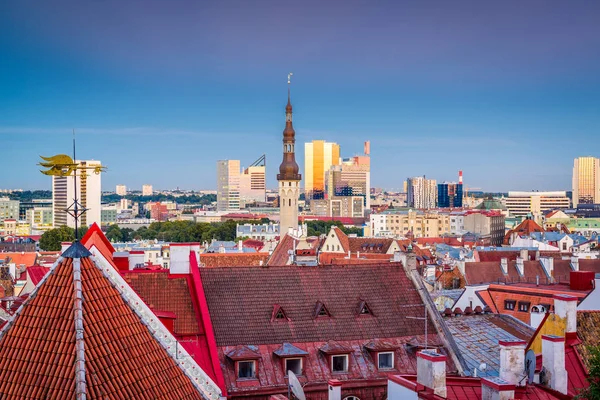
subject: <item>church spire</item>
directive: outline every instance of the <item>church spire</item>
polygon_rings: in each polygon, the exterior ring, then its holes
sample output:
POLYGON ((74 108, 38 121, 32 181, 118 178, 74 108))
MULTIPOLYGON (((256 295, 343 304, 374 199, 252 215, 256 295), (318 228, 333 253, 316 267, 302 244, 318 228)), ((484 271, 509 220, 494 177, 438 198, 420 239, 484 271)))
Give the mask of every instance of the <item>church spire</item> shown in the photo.
POLYGON ((298 181, 302 179, 299 173, 299 168, 295 160, 295 132, 292 123, 292 114, 291 95, 290 90, 292 73, 288 73, 288 101, 286 107, 286 124, 283 133, 283 160, 280 166, 280 172, 277 177, 278 181, 287 180, 298 181))

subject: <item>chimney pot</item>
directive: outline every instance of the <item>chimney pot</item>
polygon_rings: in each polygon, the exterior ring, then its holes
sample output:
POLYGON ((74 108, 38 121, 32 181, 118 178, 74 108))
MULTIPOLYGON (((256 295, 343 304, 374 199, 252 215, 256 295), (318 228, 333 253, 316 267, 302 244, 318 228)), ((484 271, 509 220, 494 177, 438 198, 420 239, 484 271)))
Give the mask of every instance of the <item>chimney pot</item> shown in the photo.
POLYGON ((328 382, 328 400, 341 400, 341 390, 342 384, 339 380, 335 379, 330 379, 328 382))
POLYGON ((570 334, 575 335, 577 331, 577 298, 573 296, 564 294, 553 294, 555 315, 561 318, 566 320, 566 326, 565 331, 568 336, 570 334))
POLYGON ((500 350, 500 370, 499 377, 510 384, 521 386, 526 382, 523 379, 524 374, 525 356, 525 350, 526 342, 519 340, 499 340, 500 350))
POLYGON ((482 400, 509 400, 514 399, 514 394, 516 386, 500 378, 496 377, 481 378, 482 388, 482 400))
POLYGON ((568 376, 565 367, 565 338, 553 335, 542 335, 542 378, 542 383, 548 386, 552 389, 564 394, 567 394, 567 381, 568 376))
POLYGON ((417 353, 417 383, 433 390, 434 394, 444 398, 446 398, 447 393, 446 382, 446 363, 447 357, 432 350, 423 350, 417 353))

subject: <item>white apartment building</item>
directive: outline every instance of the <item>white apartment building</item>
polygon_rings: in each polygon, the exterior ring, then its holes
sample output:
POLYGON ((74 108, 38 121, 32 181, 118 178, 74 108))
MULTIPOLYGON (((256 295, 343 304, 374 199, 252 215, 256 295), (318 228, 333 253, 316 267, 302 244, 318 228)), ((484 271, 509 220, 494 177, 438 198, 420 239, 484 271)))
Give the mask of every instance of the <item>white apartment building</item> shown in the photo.
POLYGON ((239 192, 240 200, 245 203, 260 202, 266 202, 266 166, 264 163, 264 156, 242 171, 239 180, 239 192), (262 165, 255 165, 262 160, 262 165))
POLYGON ((142 187, 142 195, 145 196, 152 196, 153 192, 153 186, 149 184, 144 184, 142 187))
POLYGON ((406 237, 409 232, 416 238, 425 237, 438 237, 444 234, 450 234, 450 215, 446 213, 426 213, 422 211, 414 210, 408 210, 410 211, 386 212, 370 215, 370 221, 371 235, 375 236, 394 237, 399 238, 406 237))
POLYGON ((544 212, 556 209, 566 209, 570 207, 570 201, 565 191, 531 192, 514 191, 509 193, 507 197, 502 200, 510 214, 517 217, 523 217, 531 214, 535 219, 540 219, 544 212))
POLYGON ((125 185, 118 184, 120 185, 116 185, 115 193, 120 196, 125 196, 127 193, 127 189, 125 185))
POLYGON ((236 211, 240 210, 240 160, 219 160, 217 163, 217 211, 236 211))
MULTIPOLYGON (((77 197, 81 205, 88 210, 80 217, 80 226, 89 226, 94 223, 101 224, 101 173, 97 174, 90 170, 77 170, 77 175, 75 179, 71 176, 52 176, 53 214, 53 226, 56 228, 64 225, 75 228, 75 220, 65 210, 73 204, 75 196, 75 183, 77 187, 77 197)), ((101 161, 91 160, 85 161, 81 160, 77 160, 80 166, 92 167, 101 165, 101 161)))
POLYGON ((437 193, 438 193, 436 180, 428 179, 424 177, 415 177, 407 179, 407 206, 419 209, 432 209, 436 207, 437 201, 437 193))

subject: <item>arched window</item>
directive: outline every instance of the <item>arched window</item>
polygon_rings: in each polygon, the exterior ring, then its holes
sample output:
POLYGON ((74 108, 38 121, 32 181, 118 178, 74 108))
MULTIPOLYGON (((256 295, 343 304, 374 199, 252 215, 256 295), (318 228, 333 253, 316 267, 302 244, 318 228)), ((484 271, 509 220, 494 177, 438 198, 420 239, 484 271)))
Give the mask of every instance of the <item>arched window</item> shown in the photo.
POLYGON ((289 199, 289 205, 291 208, 292 203, 291 205, 291 199, 289 199))
POLYGON ((359 400, 361 399, 355 396, 351 395, 349 396, 347 396, 342 399, 344 400, 359 400))

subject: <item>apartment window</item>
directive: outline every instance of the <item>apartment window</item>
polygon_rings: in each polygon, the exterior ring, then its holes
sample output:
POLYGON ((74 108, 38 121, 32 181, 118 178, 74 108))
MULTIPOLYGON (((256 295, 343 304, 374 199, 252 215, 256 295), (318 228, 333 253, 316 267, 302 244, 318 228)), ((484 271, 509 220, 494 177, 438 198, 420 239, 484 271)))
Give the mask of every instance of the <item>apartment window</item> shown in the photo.
POLYGON ((528 312, 530 307, 530 302, 519 302, 519 311, 524 312, 528 312))
POLYGON ((394 368, 394 353, 392 352, 380 352, 382 353, 378 353, 378 368, 381 369, 390 369, 394 368))
POLYGON ((256 364, 256 361, 239 361, 238 364, 238 379, 252 379, 256 378, 256 372, 255 368, 256 364))
POLYGON ((507 310, 513 310, 515 309, 516 301, 512 300, 505 300, 504 304, 504 308, 507 310))
POLYGON ((564 242, 562 244, 562 250, 565 251, 567 250, 567 244, 568 243, 564 242))
POLYGON ((289 359, 285 359, 285 371, 291 371, 296 375, 302 375, 302 358, 287 358, 289 359))
POLYGON ((333 355, 331 359, 332 371, 332 372, 337 373, 343 373, 348 371, 348 355, 333 355))

